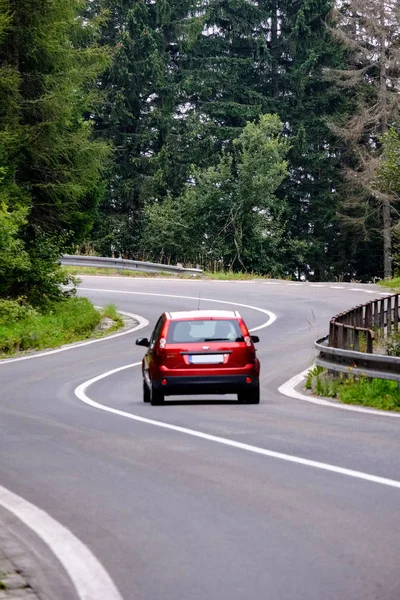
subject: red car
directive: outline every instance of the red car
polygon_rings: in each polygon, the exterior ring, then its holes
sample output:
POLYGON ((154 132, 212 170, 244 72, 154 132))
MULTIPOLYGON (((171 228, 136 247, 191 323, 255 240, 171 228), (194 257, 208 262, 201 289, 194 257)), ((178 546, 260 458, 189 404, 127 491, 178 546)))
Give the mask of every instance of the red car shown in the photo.
POLYGON ((217 394, 236 393, 240 402, 254 404, 258 404, 260 400, 259 379, 260 365, 254 345, 260 339, 250 334, 238 311, 200 310, 190 311, 163 313, 157 323, 150 339, 142 338, 136 340, 136 344, 148 348, 142 362, 143 382, 143 400, 154 405, 163 404, 166 395, 205 394, 217 394))

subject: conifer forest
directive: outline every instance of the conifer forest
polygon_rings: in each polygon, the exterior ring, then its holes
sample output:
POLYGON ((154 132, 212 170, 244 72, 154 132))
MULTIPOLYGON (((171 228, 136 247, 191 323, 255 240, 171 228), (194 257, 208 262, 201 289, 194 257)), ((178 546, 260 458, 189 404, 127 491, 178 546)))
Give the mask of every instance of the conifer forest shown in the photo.
POLYGON ((393 0, 0 0, 0 297, 27 296, 34 305, 39 288, 53 294, 65 276, 57 267, 58 256, 67 251, 234 271, 313 281, 366 281, 390 277, 400 271, 400 2, 393 0))

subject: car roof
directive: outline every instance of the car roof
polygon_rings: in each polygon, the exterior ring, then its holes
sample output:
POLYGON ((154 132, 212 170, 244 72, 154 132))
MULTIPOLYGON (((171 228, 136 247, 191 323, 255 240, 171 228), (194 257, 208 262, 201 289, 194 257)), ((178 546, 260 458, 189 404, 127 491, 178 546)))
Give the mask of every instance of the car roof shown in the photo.
POLYGON ((167 318, 171 320, 200 319, 224 319, 231 318, 236 319, 241 318, 240 315, 237 311, 219 310, 193 310, 189 311, 184 311, 172 312, 166 313, 167 318))

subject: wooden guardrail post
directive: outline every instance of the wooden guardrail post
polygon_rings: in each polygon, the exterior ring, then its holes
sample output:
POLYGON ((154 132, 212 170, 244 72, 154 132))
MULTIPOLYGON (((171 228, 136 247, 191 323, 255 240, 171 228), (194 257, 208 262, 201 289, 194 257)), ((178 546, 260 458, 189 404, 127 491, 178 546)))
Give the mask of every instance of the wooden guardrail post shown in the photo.
POLYGON ((387 299, 387 309, 386 313, 387 317, 386 319, 387 327, 387 335, 388 337, 391 333, 392 327, 392 299, 390 295, 387 299))
POLYGON ((394 297, 394 313, 393 326, 394 330, 397 334, 398 331, 399 321, 399 296, 397 293, 394 297))
POLYGON ((369 302, 365 305, 365 325, 364 323, 365 328, 370 329, 372 326, 372 304, 373 303, 369 302))

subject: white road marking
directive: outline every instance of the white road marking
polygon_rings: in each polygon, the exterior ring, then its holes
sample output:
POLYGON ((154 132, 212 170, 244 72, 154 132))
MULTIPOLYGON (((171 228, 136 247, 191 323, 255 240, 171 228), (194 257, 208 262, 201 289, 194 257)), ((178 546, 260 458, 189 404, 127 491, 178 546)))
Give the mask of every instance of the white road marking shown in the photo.
POLYGON ((301 393, 295 389, 305 378, 309 370, 313 368, 316 365, 312 365, 310 368, 296 375, 279 387, 278 390, 283 395, 310 403, 319 405, 332 407, 337 409, 362 413, 370 414, 381 417, 400 418, 400 413, 397 413, 366 408, 359 406, 352 406, 344 404, 331 402, 318 397, 311 397, 301 393))
POLYGON ((104 373, 83 383, 75 389, 75 395, 84 403, 94 408, 122 417, 149 425, 158 427, 220 444, 271 458, 293 463, 318 469, 367 481, 400 489, 400 481, 385 478, 366 473, 345 468, 338 466, 311 460, 262 448, 195 430, 143 417, 107 406, 98 403, 87 396, 86 391, 91 385, 105 378, 124 370, 140 365, 142 363, 133 363, 104 373))
POLYGON ((92 552, 70 531, 54 519, 44 511, 0 485, 0 505, 13 514, 46 543, 69 575, 78 595, 81 600, 123 600, 114 583, 92 552))
POLYGON ((71 344, 65 345, 60 348, 43 352, 40 352, 20 357, 0 360, 0 366, 4 364, 7 365, 11 363, 34 359, 82 347, 115 339, 135 332, 145 327, 149 324, 149 321, 141 316, 123 311, 117 311, 121 314, 129 316, 138 321, 138 325, 124 332, 114 334, 101 338, 84 342, 76 342, 71 344))
POLYGON ((261 283, 264 283, 262 284, 269 285, 281 285, 281 282, 271 281, 265 281, 261 283))
POLYGON ((310 284, 310 287, 317 287, 322 288, 327 287, 326 285, 322 284, 310 284))
POLYGON ((343 287, 344 286, 330 285, 329 288, 332 289, 347 289, 343 287))
POLYGON ((348 288, 350 292, 351 291, 358 291, 363 292, 365 291, 364 288, 348 288))
MULTIPOLYGON (((201 301, 232 305, 238 307, 248 308, 265 314, 270 318, 267 321, 259 326, 253 328, 248 331, 256 331, 271 325, 278 317, 271 311, 250 305, 234 302, 201 297, 201 301)), ((157 293, 142 292, 122 290, 116 290, 81 287, 78 289, 85 291, 93 291, 107 293, 138 295, 170 298, 187 299, 199 301, 199 297, 186 296, 157 293)))

